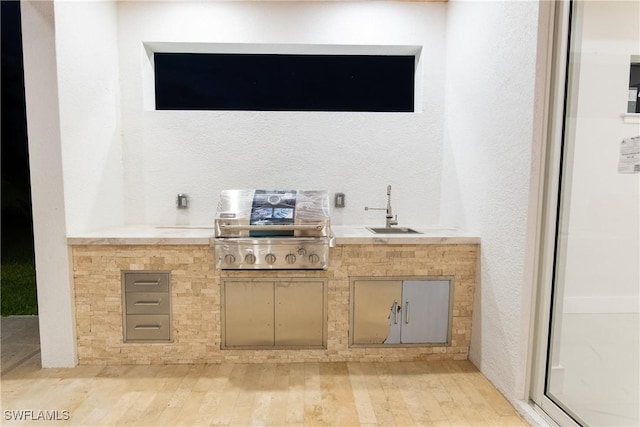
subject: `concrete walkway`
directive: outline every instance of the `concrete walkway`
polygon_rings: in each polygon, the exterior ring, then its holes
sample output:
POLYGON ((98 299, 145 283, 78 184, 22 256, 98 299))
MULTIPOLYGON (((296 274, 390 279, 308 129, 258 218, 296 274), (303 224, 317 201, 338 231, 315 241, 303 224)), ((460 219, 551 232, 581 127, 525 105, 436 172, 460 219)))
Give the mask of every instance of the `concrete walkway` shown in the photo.
POLYGON ((3 376, 23 363, 35 357, 39 358, 40 349, 38 316, 9 316, 0 318, 0 344, 1 350, 0 371, 0 375, 3 376))

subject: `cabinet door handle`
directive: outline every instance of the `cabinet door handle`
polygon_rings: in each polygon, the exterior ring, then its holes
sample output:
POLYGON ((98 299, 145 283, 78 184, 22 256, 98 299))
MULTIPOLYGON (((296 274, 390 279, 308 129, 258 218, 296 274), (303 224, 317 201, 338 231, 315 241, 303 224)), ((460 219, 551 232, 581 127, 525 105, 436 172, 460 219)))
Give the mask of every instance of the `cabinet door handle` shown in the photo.
POLYGON ((405 302, 405 323, 408 324, 409 324, 409 302, 407 299, 405 302))
POLYGON ((133 328, 136 330, 157 330, 161 328, 161 325, 137 325, 133 328))
POLYGON ((394 312, 394 324, 397 324, 398 322, 398 312, 400 309, 398 306, 398 305, 397 301, 394 301, 392 308, 394 312))
POLYGON ((145 286, 159 286, 160 282, 161 281, 136 281, 135 280, 134 285, 145 286))
POLYGON ((136 306, 156 306, 160 305, 160 301, 138 301, 133 304, 136 306))

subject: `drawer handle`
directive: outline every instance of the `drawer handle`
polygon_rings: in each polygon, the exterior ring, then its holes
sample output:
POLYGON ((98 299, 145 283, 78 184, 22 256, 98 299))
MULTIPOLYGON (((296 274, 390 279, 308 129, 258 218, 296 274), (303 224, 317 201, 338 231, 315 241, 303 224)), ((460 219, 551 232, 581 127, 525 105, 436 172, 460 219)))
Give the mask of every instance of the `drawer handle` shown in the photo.
POLYGON ((135 280, 134 285, 143 286, 158 286, 160 285, 160 281, 136 281, 135 280))
POLYGON ((133 304, 136 306, 156 306, 160 305, 160 301, 138 301, 133 304))
POLYGON ((159 330, 161 327, 161 325, 137 325, 133 328, 136 330, 159 330))

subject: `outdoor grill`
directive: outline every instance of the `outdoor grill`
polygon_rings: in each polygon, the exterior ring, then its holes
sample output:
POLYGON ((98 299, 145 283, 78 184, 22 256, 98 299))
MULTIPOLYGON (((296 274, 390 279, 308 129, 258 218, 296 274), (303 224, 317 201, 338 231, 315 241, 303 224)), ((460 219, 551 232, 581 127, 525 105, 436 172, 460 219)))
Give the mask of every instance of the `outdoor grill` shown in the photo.
POLYGON ((221 269, 326 269, 328 265, 329 249, 332 244, 329 197, 327 190, 223 190, 220 195, 214 226, 214 236, 211 243, 214 249, 216 268, 221 269))

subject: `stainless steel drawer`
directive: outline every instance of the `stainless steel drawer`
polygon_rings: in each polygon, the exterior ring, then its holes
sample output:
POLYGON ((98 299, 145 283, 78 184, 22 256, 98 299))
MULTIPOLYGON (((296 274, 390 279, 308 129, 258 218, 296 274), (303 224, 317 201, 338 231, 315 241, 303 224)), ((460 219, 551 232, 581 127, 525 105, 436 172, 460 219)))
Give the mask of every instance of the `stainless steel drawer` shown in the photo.
POLYGON ((126 314, 170 314, 169 292, 129 292, 126 296, 126 314))
POLYGON ((148 340, 153 340, 170 341, 170 319, 169 315, 126 315, 126 322, 125 341, 148 340))
POLYGON ((169 272, 124 272, 125 290, 127 292, 168 292, 169 286, 169 272))

